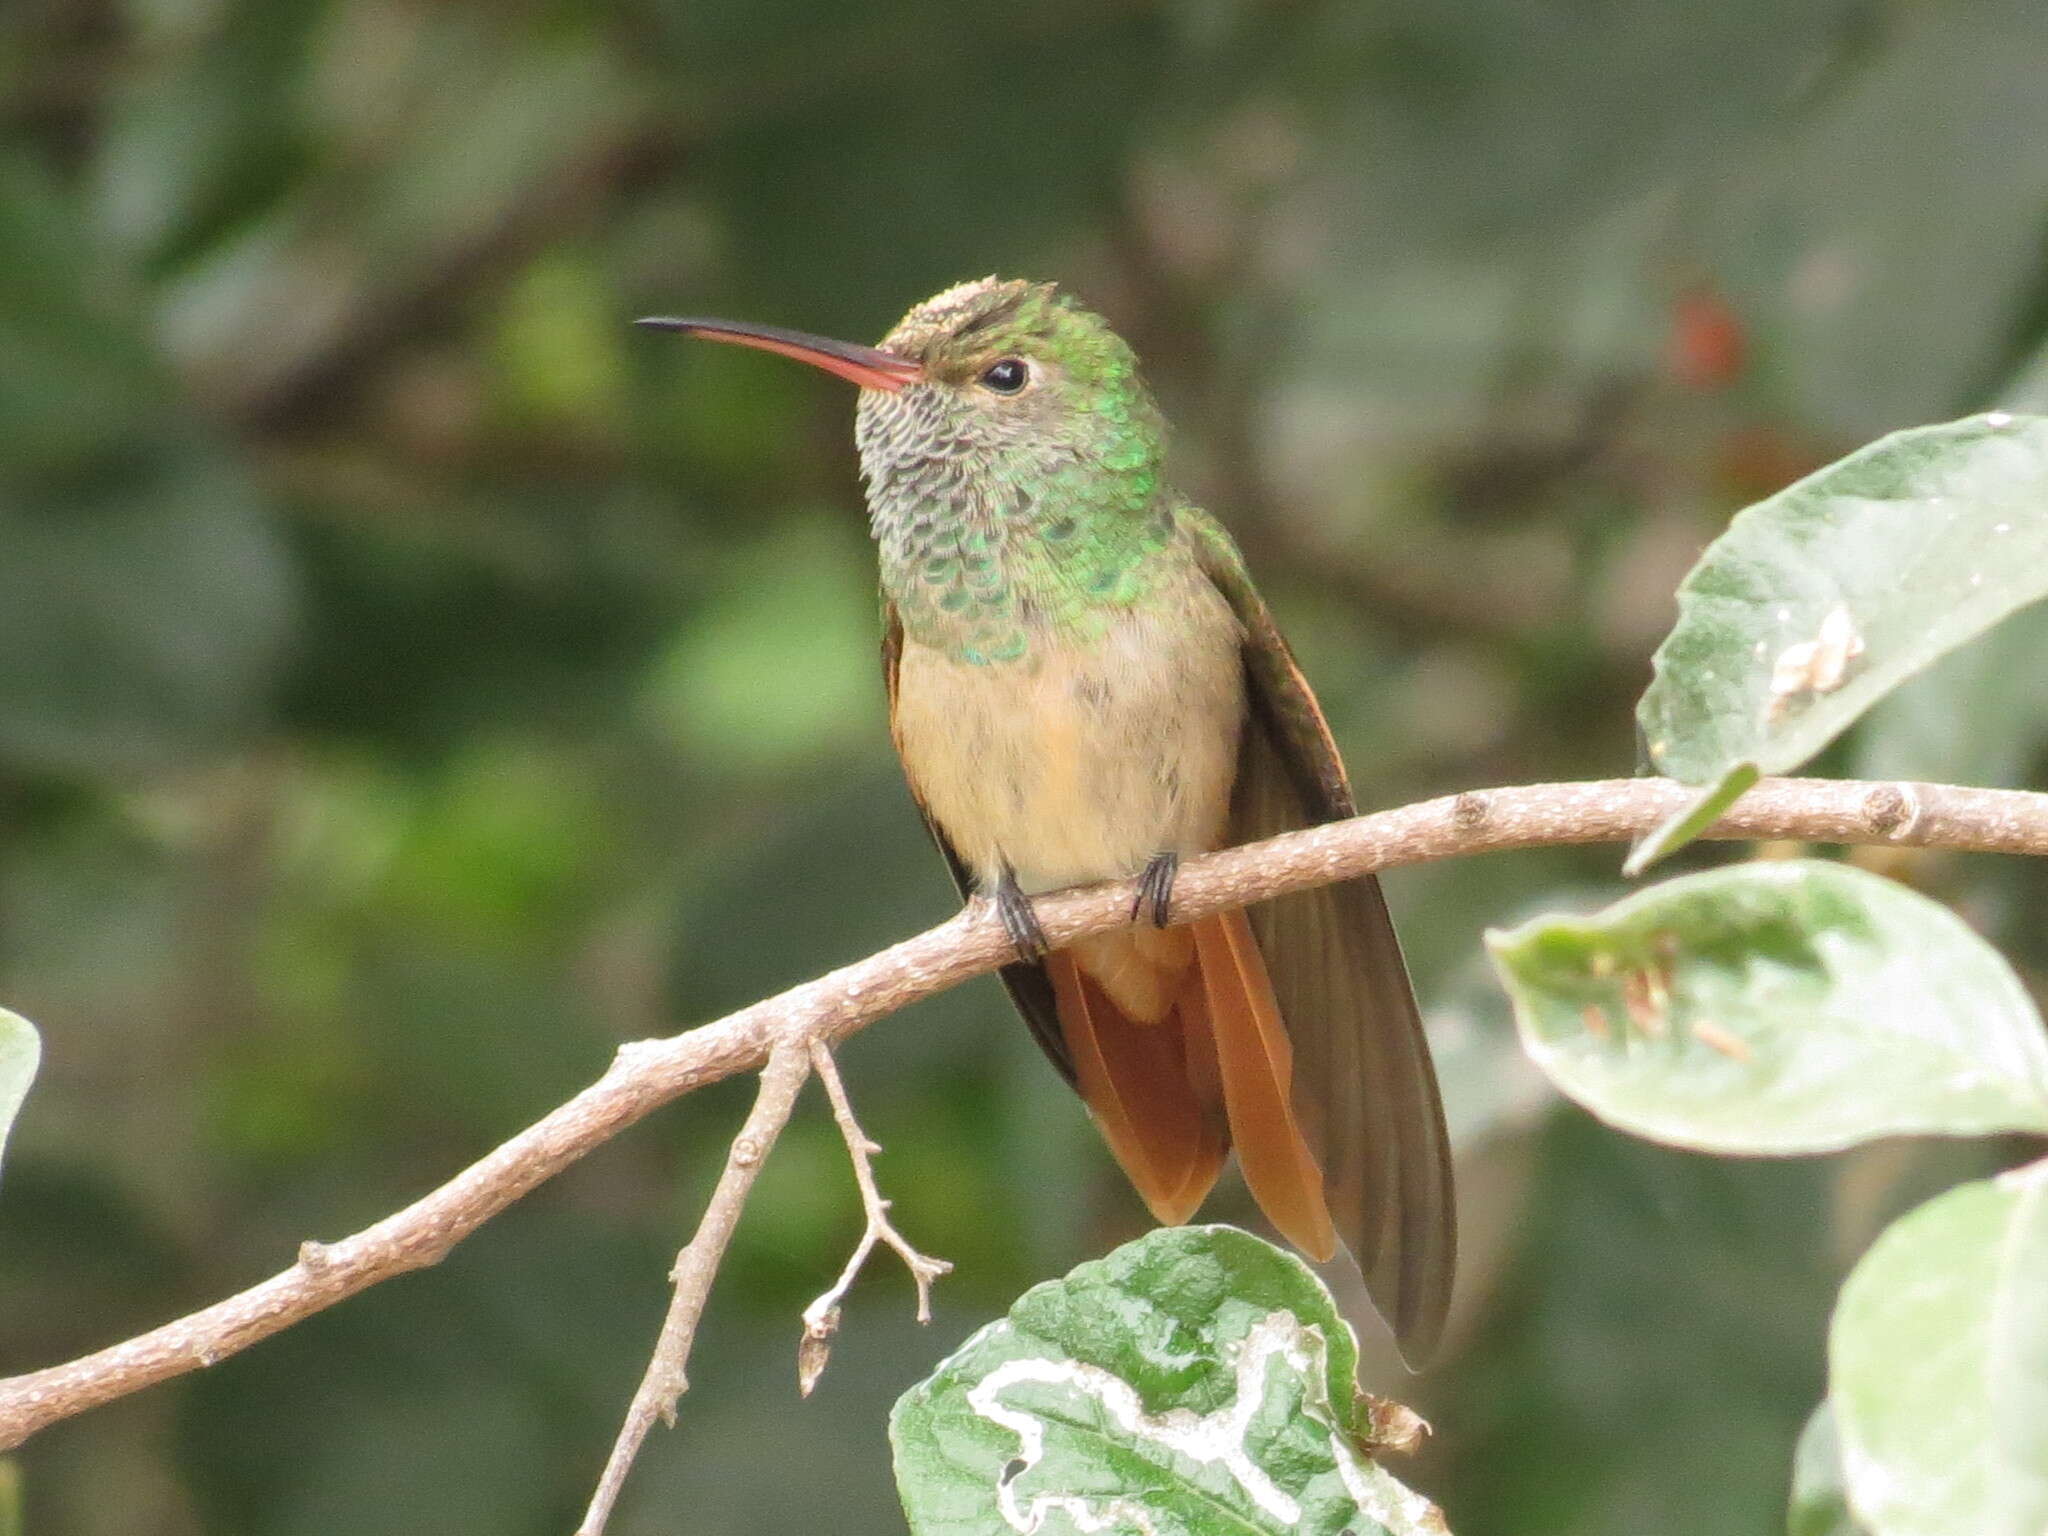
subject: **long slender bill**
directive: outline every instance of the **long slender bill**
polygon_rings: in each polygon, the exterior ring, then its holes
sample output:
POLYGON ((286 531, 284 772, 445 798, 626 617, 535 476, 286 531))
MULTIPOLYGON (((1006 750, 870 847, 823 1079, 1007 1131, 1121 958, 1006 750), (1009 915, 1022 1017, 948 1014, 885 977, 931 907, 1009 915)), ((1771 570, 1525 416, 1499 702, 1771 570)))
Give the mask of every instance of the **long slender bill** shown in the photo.
POLYGON ((921 363, 880 349, 777 327, 702 317, 647 317, 634 322, 641 327, 675 332, 777 353, 829 371, 864 388, 897 391, 923 376, 921 363))

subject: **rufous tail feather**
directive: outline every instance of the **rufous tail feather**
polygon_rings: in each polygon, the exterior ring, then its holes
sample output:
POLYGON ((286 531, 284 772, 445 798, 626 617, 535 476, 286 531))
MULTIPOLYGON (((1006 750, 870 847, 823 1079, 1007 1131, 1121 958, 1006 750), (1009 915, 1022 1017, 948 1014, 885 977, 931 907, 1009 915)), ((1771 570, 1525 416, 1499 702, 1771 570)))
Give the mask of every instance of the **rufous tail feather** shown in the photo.
POLYGON ((1333 1255, 1337 1240, 1323 1195, 1323 1178, 1293 1111, 1291 1049, 1260 951, 1241 910, 1156 934, 1141 930, 1103 935, 1046 959, 1059 1019, 1081 1092, 1118 1161, 1157 1219, 1169 1225, 1189 1220, 1208 1193, 1233 1142, 1248 1186, 1268 1218, 1287 1240, 1319 1261, 1333 1255))
POLYGON ((1157 1220, 1170 1226, 1185 1222, 1201 1204, 1217 1177, 1228 1150, 1220 1115, 1195 1098, 1178 1021, 1170 1016, 1155 1023, 1137 1022, 1125 1014, 1069 951, 1050 954, 1044 963, 1052 984, 1060 1026, 1075 1069, 1077 1085, 1114 1155, 1157 1220))
POLYGON ((1264 1214, 1289 1242, 1319 1262, 1333 1257, 1338 1242, 1323 1193, 1323 1175, 1294 1114, 1292 1095, 1292 1052, 1261 954, 1242 909, 1191 923, 1197 957, 1189 989, 1199 991, 1212 1039, 1232 1138, 1245 1181, 1264 1214))

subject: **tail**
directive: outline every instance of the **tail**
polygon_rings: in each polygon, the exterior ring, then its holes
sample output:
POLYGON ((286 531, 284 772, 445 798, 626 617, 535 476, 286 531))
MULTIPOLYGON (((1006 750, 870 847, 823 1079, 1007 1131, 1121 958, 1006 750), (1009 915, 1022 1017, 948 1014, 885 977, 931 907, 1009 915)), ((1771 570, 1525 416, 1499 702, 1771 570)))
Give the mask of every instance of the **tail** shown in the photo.
POLYGON ((1063 1038, 1074 1064, 1077 1086, 1124 1171, 1159 1222, 1176 1225, 1192 1216, 1213 1185, 1233 1143, 1247 1184, 1263 1211, 1287 1240, 1318 1261, 1333 1256, 1338 1242, 1323 1195, 1323 1177, 1293 1111, 1292 1053, 1259 948, 1243 911, 1233 911, 1160 933, 1135 930, 1107 934, 1046 957, 1063 1038))

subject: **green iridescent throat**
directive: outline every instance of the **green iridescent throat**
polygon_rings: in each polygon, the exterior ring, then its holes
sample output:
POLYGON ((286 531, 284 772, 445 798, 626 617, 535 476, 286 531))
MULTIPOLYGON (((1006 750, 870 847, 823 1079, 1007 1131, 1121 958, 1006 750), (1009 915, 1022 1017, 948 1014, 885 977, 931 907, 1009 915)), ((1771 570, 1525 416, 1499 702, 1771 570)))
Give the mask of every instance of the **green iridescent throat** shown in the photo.
POLYGON ((1146 600, 1173 567, 1175 504, 1161 481, 1164 429, 1127 346, 1097 318, 1037 284, 969 284, 913 312, 885 344, 921 358, 929 378, 898 393, 868 392, 861 401, 859 438, 884 588, 912 640, 974 664, 1021 662, 1046 645, 1098 636, 1116 614, 1146 600), (988 359, 1001 356, 1025 358, 1033 370, 1031 386, 1014 398, 1001 398, 976 384, 988 359))
POLYGON ((1155 507, 1136 515, 1122 508, 1108 514, 1061 497, 1057 490, 1008 517, 959 516, 932 507, 893 528, 877 519, 883 585, 911 639, 968 662, 984 664, 1022 661, 1036 644, 1094 637, 1117 614, 1143 601, 1165 573, 1162 555, 1172 542, 1174 524, 1170 503, 1160 496, 1155 507))

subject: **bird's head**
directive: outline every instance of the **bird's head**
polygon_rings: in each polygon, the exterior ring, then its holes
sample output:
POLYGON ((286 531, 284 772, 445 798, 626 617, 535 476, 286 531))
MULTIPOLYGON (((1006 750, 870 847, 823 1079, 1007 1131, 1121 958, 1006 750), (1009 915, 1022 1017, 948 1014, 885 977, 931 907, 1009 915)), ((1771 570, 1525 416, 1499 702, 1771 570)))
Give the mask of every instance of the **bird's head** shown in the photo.
POLYGON ((649 319, 641 324, 777 352, 833 372, 861 386, 856 434, 876 524, 949 513, 1007 523, 1062 520, 1083 513, 1145 512, 1159 490, 1165 430, 1129 347, 1107 324, 1046 284, 988 278, 957 285, 912 308, 877 349, 765 326, 710 319, 649 319))

